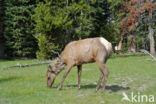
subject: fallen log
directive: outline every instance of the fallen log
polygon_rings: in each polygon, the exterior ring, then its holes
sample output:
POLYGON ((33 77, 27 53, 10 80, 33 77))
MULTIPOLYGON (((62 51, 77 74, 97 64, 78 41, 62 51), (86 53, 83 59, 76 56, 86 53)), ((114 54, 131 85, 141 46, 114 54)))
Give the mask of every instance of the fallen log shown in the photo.
POLYGON ((142 52, 142 53, 150 55, 152 58, 153 59, 145 59, 148 61, 156 61, 156 57, 149 53, 147 50, 141 49, 140 52, 142 52))
POLYGON ((152 59, 146 59, 146 61, 156 61, 156 60, 152 59))
POLYGON ((41 62, 29 64, 18 64, 10 66, 3 66, 2 69, 6 69, 18 67, 21 67, 19 68, 24 67, 37 66, 38 65, 49 64, 53 62, 54 61, 48 61, 44 62, 41 62))

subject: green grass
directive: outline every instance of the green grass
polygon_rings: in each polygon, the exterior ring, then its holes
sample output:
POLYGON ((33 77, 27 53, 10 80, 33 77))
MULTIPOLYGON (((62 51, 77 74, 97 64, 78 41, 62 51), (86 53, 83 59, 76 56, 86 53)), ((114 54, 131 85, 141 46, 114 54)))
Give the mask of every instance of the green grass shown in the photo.
MULTIPOLYGON (((87 64, 83 65, 82 75, 81 80, 81 85, 82 87, 79 91, 77 88, 77 71, 76 67, 73 68, 67 77, 64 83, 63 89, 61 91, 57 91, 57 87, 61 81, 64 71, 60 73, 57 77, 53 86, 54 87, 50 89, 46 87, 46 65, 37 66, 21 68, 15 68, 3 70, 2 66, 14 65, 18 63, 22 64, 27 63, 33 63, 38 61, 36 60, 16 60, 12 61, 2 60, 0 62, 0 104, 131 104, 132 102, 125 101, 121 101, 122 97, 123 97, 122 92, 124 92, 130 97, 132 92, 136 94, 139 93, 143 95, 154 95, 156 101, 156 62, 145 61, 146 58, 150 58, 147 56, 130 56, 128 57, 116 57, 110 58, 107 63, 107 67, 110 73, 105 92, 103 93, 100 92, 101 88, 97 93, 94 92, 96 85, 96 83, 99 77, 99 71, 98 67, 95 63, 91 64, 87 64)), ((147 101, 142 104, 148 104, 147 101)), ((153 104, 155 103, 148 103, 153 104)))

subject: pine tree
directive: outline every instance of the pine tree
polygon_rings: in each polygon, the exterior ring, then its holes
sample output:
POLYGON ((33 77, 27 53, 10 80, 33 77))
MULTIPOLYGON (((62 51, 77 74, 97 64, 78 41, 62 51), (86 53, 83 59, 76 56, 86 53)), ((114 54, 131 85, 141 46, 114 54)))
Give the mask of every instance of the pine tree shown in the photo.
POLYGON ((3 28, 4 30, 3 23, 3 17, 4 13, 3 4, 3 0, 0 0, 0 59, 3 58, 4 54, 4 50, 3 46, 4 38, 2 32, 3 34, 3 28))
POLYGON ((4 27, 3 24, 4 10, 3 6, 4 2, 3 4, 4 0, 0 0, 0 44, 1 44, 4 42, 4 38, 2 34, 3 32, 4 27))
POLYGON ((56 56, 51 52, 54 51, 61 51, 65 45, 67 43, 72 40, 82 39, 88 37, 91 32, 93 28, 93 25, 91 19, 88 14, 88 13, 90 10, 91 9, 89 5, 82 0, 78 1, 72 1, 74 0, 68 1, 56 1, 52 0, 52 1, 45 0, 45 3, 40 3, 35 10, 35 15, 34 13, 33 18, 35 22, 35 28, 38 35, 36 35, 37 39, 39 42, 39 49, 40 49, 37 53, 37 57, 43 59, 51 58, 54 56, 56 56), (41 39, 44 38, 44 41, 41 39))
POLYGON ((109 25, 106 30, 110 29, 110 32, 107 34, 112 34, 112 37, 109 37, 114 40, 113 43, 115 47, 118 43, 119 40, 120 42, 120 35, 119 37, 120 33, 120 29, 121 25, 120 21, 121 19, 125 14, 120 12, 121 11, 119 11, 124 2, 124 0, 108 0, 110 13, 110 16, 108 20, 109 20, 109 24, 107 25, 109 25))
POLYGON ((5 29, 4 27, 4 30, 3 35, 5 39, 5 56, 8 57, 34 57, 36 49, 35 47, 37 47, 36 41, 34 37, 33 36, 34 34, 33 27, 31 24, 31 15, 33 14, 33 10, 35 6, 36 2, 37 1, 31 0, 5 0, 4 3, 4 8, 5 12, 3 21, 5 29))
MULTIPOLYGON (((125 15, 121 20, 121 25, 122 23, 121 27, 120 36, 121 37, 118 48, 119 48, 120 51, 121 49, 122 41, 124 36, 124 32, 128 31, 129 32, 133 30, 138 26, 138 22, 139 16, 143 14, 144 13, 148 13, 148 31, 149 31, 148 35, 150 42, 150 53, 153 55, 155 55, 155 47, 154 40, 152 24, 153 19, 152 18, 153 10, 156 10, 156 4, 155 2, 151 2, 150 0, 132 0, 125 2, 122 7, 120 11, 125 13, 129 15, 125 15)), ((132 49, 135 49, 135 46, 134 37, 131 43, 132 43, 131 45, 132 49)))

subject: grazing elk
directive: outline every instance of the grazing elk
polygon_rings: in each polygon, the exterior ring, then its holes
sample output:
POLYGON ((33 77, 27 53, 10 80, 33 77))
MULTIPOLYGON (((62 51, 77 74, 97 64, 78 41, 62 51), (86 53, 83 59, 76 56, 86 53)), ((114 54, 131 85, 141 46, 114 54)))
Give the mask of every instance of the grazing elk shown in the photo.
POLYGON ((63 77, 58 89, 59 90, 61 89, 64 81, 68 73, 69 73, 73 66, 77 66, 78 70, 78 89, 80 89, 80 80, 82 68, 82 64, 86 63, 90 63, 95 62, 97 63, 101 72, 100 75, 100 77, 97 84, 95 92, 96 91, 97 91, 100 85, 102 79, 104 78, 103 86, 102 88, 102 92, 104 91, 106 84, 107 79, 109 74, 105 64, 106 64, 107 59, 109 56, 112 50, 112 46, 110 42, 109 42, 105 39, 101 37, 96 37, 98 38, 90 38, 82 40, 74 41, 67 44, 65 48, 58 58, 55 59, 53 65, 49 65, 47 69, 47 86, 50 88, 54 82, 55 79, 58 74, 63 70, 65 65, 66 65, 66 70, 63 77))

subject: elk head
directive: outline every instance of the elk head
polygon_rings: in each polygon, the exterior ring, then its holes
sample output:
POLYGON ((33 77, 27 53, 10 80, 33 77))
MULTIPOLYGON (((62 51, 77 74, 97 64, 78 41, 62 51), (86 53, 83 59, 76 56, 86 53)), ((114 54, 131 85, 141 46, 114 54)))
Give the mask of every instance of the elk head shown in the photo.
POLYGON ((58 58, 56 58, 52 66, 50 64, 47 68, 47 87, 51 88, 53 84, 58 73, 63 70, 65 65, 64 64, 63 58, 62 60, 59 56, 58 58))

